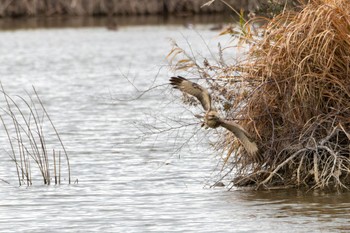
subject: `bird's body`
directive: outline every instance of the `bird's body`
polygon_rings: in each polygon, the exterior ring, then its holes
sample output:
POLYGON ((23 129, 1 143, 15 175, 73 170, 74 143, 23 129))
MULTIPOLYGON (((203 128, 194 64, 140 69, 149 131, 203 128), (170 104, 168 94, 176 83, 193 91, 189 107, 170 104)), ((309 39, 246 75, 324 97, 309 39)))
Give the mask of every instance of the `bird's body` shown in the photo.
POLYGON ((240 141, 246 150, 249 154, 254 155, 258 152, 258 148, 256 143, 251 139, 251 137, 246 130, 245 130, 239 125, 233 122, 225 120, 220 118, 218 113, 212 105, 211 101, 211 97, 209 93, 206 89, 201 86, 186 79, 180 76, 176 77, 171 77, 170 82, 173 87, 182 91, 197 98, 200 102, 206 112, 204 119, 204 123, 207 127, 212 128, 216 128, 220 126, 225 128, 233 133, 240 141))

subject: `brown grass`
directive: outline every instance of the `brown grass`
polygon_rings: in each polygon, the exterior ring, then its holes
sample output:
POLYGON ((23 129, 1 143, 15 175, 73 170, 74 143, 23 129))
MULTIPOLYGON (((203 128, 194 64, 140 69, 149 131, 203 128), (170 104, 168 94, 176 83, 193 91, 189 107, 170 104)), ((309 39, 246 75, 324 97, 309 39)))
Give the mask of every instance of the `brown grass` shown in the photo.
POLYGON ((227 151, 226 166, 231 166, 236 178, 231 182, 237 186, 252 186, 256 188, 269 188, 279 186, 285 187, 340 188, 349 189, 350 183, 350 2, 346 0, 313 0, 304 5, 300 12, 285 11, 267 23, 262 36, 254 34, 247 38, 252 45, 247 59, 236 65, 209 64, 199 65, 198 61, 190 63, 177 64, 177 68, 190 64, 184 68, 200 70, 202 78, 206 78, 208 86, 216 97, 223 114, 230 118, 235 119, 251 133, 259 144, 262 161, 257 162, 246 154, 232 136, 228 133, 222 136, 216 147, 227 151), (230 155, 236 153, 235 157, 230 155))
MULTIPOLYGON (((0 17, 18 16, 57 15, 138 15, 161 14, 180 14, 184 13, 189 14, 222 12, 228 9, 218 1, 214 3, 211 7, 201 7, 208 0, 15 0, 4 0, 0 2, 0 17)), ((244 7, 247 4, 242 4, 240 0, 226 0, 229 4, 234 5, 238 8, 244 7)))

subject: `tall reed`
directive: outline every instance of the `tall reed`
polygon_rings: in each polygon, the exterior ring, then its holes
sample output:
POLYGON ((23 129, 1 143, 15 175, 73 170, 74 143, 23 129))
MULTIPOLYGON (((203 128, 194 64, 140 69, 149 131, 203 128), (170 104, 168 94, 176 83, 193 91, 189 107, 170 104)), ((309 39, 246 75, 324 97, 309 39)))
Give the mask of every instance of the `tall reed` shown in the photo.
POLYGON ((37 177, 42 177, 43 184, 50 185, 53 181, 55 185, 61 183, 62 152, 66 161, 66 172, 68 185, 71 183, 71 175, 69 157, 59 134, 34 87, 33 86, 34 98, 29 95, 29 101, 20 96, 11 97, 4 89, 1 83, 1 91, 3 95, 5 106, 0 108, 3 112, 0 117, 10 148, 8 153, 15 166, 19 185, 25 185, 30 186, 37 177), (58 153, 55 149, 48 149, 47 134, 51 134, 49 140, 51 141, 56 137, 56 143, 59 147, 58 153), (47 120, 50 126, 45 125, 47 120), (45 132, 49 129, 51 130, 49 133, 45 132), (40 176, 34 176, 36 172, 40 176))

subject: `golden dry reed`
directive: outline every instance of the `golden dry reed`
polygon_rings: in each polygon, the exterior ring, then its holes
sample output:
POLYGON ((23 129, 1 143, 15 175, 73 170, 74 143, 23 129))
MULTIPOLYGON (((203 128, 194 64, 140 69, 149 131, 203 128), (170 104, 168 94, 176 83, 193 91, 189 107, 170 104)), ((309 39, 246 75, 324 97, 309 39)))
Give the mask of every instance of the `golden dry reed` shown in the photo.
POLYGON ((250 51, 245 59, 234 65, 227 65, 221 55, 218 62, 214 65, 205 60, 203 65, 175 44, 171 54, 177 56, 181 54, 185 57, 176 64, 175 68, 199 73, 201 78, 205 78, 208 87, 215 96, 223 115, 235 120, 253 135, 259 145, 260 161, 248 156, 231 134, 227 133, 222 136, 216 146, 227 152, 225 163, 235 174, 235 179, 231 182, 235 186, 251 186, 257 188, 296 187, 326 189, 349 189, 350 185, 350 0, 311 0, 303 3, 300 12, 285 11, 268 22, 262 32, 250 30, 249 24, 242 25, 240 35, 245 37, 245 41, 250 43, 250 51))
MULTIPOLYGON (((211 7, 200 7, 208 1, 206 0, 14 0, 4 0, 0 2, 0 17, 18 16, 57 15, 106 15, 110 14, 115 15, 136 15, 159 14, 190 13, 208 13, 221 12, 226 10, 225 6, 219 2, 214 2, 211 7)), ((227 0, 225 1, 232 5, 237 6, 237 8, 246 7, 248 4, 241 0, 227 0)))

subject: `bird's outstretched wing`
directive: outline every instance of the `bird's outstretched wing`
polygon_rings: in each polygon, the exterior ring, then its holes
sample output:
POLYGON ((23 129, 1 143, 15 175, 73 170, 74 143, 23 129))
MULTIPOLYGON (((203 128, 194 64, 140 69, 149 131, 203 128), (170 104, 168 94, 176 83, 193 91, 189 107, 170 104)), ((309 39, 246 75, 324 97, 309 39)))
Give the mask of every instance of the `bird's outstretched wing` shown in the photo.
POLYGON ((258 151, 258 149, 257 145, 254 141, 250 139, 250 134, 239 125, 233 122, 225 120, 220 119, 220 125, 225 128, 232 132, 240 141, 243 145, 245 149, 248 153, 252 155, 256 155, 258 151))
POLYGON ((176 76, 178 77, 171 77, 170 79, 170 83, 173 87, 182 91, 197 98, 199 100, 205 111, 209 111, 212 110, 211 101, 211 97, 208 91, 203 87, 180 76, 176 76))

